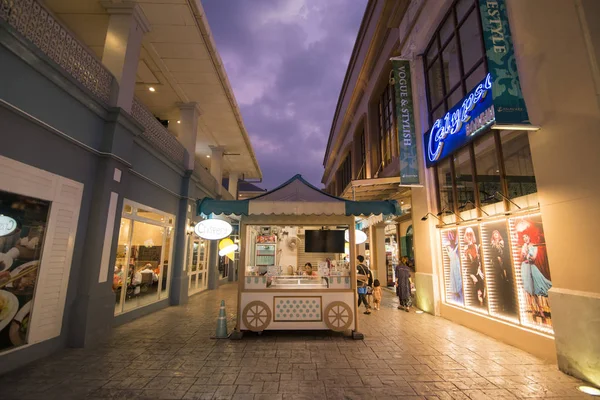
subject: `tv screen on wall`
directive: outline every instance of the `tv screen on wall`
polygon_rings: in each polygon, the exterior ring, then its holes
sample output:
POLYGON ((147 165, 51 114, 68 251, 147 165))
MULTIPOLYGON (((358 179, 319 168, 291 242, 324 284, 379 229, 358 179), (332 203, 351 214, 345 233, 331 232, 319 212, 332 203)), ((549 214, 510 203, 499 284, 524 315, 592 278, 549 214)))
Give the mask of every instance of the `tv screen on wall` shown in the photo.
POLYGON ((305 252, 310 253, 345 253, 345 240, 344 231, 340 230, 305 230, 305 252))

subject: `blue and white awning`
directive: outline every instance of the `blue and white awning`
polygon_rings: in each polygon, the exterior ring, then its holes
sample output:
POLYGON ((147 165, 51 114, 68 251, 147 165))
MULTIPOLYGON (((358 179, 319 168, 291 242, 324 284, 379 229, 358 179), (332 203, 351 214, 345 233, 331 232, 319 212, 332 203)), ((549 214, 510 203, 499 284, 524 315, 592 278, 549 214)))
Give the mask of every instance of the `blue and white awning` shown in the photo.
POLYGON ((351 216, 388 215, 400 215, 402 212, 397 202, 393 200, 375 201, 350 201, 330 195, 318 189, 303 179, 301 175, 295 175, 294 177, 275 189, 262 195, 246 200, 217 200, 206 198, 198 202, 197 215, 223 214, 230 215, 340 215, 351 216))

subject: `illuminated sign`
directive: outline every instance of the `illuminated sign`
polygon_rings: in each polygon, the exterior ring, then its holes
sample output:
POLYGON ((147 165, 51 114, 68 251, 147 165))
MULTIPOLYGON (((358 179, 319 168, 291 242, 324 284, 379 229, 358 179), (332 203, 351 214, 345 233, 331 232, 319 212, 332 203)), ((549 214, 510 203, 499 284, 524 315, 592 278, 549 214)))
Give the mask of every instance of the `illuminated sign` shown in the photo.
MULTIPOLYGON (((367 234, 360 230, 355 230, 355 244, 361 244, 367 241, 367 234)), ((346 242, 350 242, 349 234, 349 230, 345 230, 345 238, 346 242)))
POLYGON ((484 80, 478 85, 465 97, 463 101, 451 109, 444 117, 437 120, 428 135, 427 146, 427 159, 428 163, 432 163, 438 160, 443 156, 448 155, 464 144, 466 140, 494 122, 495 116, 491 93, 492 85, 492 77, 489 73, 484 80))
POLYGON ((0 237, 9 235, 10 234, 14 232, 17 228, 17 221, 12 218, 4 215, 0 215, 0 237))
POLYGON ((211 240, 216 240, 224 238, 230 235, 233 229, 233 227, 227 221, 215 219, 211 219, 207 220, 204 220, 195 225, 194 231, 198 236, 204 239, 211 240))
POLYGON ((232 239, 227 238, 222 240, 219 243, 219 256, 226 256, 233 261, 234 261, 235 253, 239 248, 240 247, 231 240, 232 239))

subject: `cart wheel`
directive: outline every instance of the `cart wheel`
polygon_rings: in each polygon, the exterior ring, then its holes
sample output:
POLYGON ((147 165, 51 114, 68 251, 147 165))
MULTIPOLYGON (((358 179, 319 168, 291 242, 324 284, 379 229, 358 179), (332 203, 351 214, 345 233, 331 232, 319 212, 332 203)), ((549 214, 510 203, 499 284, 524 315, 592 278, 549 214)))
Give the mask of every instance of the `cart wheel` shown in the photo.
POLYGON ((266 329, 271 321, 272 315, 271 311, 266 303, 259 301, 252 301, 246 305, 242 313, 242 318, 245 325, 249 331, 260 332, 266 329))
POLYGON ((324 313, 325 319, 325 323, 329 329, 337 332, 341 332, 347 330, 351 326, 352 322, 353 314, 351 308, 346 303, 339 301, 334 301, 328 305, 325 309, 324 313))

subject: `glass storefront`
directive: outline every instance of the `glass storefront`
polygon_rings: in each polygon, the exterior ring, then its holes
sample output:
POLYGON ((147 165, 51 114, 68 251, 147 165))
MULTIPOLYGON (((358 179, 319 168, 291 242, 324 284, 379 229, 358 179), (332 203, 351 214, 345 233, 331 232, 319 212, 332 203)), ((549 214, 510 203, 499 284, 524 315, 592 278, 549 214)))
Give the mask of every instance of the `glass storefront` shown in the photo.
POLYGON ((113 278, 113 291, 115 295, 115 315, 123 313, 168 298, 171 272, 170 268, 172 257, 174 216, 130 201, 125 199, 121 221, 113 278))
POLYGON ((29 332, 31 317, 42 256, 42 252, 51 203, 49 202, 0 190, 0 352, 27 344, 29 332))
POLYGON ((188 258, 187 267, 189 283, 188 291, 189 295, 208 289, 208 260, 209 246, 210 242, 195 236, 190 238, 190 247, 188 251, 188 258))

